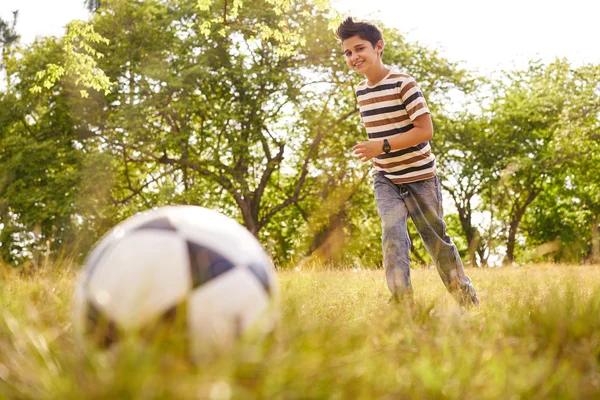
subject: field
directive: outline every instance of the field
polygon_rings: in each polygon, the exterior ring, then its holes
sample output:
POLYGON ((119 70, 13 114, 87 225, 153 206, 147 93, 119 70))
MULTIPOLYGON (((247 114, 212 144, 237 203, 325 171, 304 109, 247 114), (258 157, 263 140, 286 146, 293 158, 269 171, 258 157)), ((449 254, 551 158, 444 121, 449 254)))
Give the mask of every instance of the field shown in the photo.
POLYGON ((60 268, 49 265, 26 276, 4 267, 0 300, 0 396, 7 398, 87 398, 192 398, 207 399, 248 398, 303 399, 340 398, 347 399, 450 398, 472 399, 553 398, 598 398, 600 394, 600 266, 529 265, 517 267, 467 271, 479 292, 481 304, 478 309, 462 311, 445 290, 434 269, 413 270, 416 306, 413 310, 387 304, 388 294, 382 270, 280 271, 281 322, 272 336, 258 344, 249 340, 241 343, 233 352, 209 362, 192 365, 180 356, 183 346, 171 345, 168 352, 162 347, 129 342, 119 351, 85 351, 76 344, 69 316, 76 269, 63 264, 60 268))

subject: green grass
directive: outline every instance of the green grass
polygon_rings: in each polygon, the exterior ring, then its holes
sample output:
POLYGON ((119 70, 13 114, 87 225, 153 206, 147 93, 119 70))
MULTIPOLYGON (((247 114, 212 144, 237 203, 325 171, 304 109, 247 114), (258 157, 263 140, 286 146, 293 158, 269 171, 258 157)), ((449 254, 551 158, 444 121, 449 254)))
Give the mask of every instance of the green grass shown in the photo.
POLYGON ((413 270, 416 306, 413 312, 387 303, 388 294, 382 271, 363 270, 280 272, 281 322, 273 335, 260 343, 244 341, 232 353, 192 366, 180 355, 184 345, 166 351, 164 346, 151 346, 133 341, 125 343, 120 351, 89 351, 78 346, 74 338, 70 315, 75 273, 68 267, 53 269, 51 265, 30 276, 23 276, 5 268, 0 301, 0 396, 7 398, 180 398, 221 399, 230 398, 381 398, 385 399, 416 398, 504 399, 517 398, 597 398, 600 394, 600 266, 576 266, 532 266, 468 271, 479 293, 481 304, 477 310, 461 311, 445 290, 435 270, 413 270))

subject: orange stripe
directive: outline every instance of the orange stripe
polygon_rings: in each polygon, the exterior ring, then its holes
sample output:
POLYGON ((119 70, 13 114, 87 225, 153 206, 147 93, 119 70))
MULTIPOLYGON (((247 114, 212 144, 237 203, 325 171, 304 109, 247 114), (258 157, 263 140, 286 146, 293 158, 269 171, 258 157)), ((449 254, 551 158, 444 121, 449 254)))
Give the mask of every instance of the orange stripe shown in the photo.
POLYGON ((384 96, 371 98, 364 100, 359 101, 359 106, 364 106, 377 103, 382 102, 393 100, 397 100, 399 99, 397 95, 395 94, 391 94, 393 95, 388 95, 384 96))
POLYGON ((403 99, 405 96, 407 91, 411 89, 416 86, 416 82, 414 81, 412 81, 403 86, 400 92, 400 95, 403 99))
POLYGON ((416 105, 409 110, 408 108, 407 111, 410 115, 412 115, 417 111, 423 108, 426 108, 426 106, 425 102, 423 102, 416 105))
POLYGON ((408 183, 415 182, 431 178, 435 176, 435 171, 432 171, 432 172, 422 175, 412 177, 408 178, 389 178, 389 176, 387 176, 392 182, 396 184, 403 183, 408 183))
POLYGON ((405 165, 409 164, 425 159, 429 157, 431 153, 430 151, 427 151, 427 153, 421 155, 417 155, 413 157, 408 159, 395 162, 386 164, 382 164, 377 162, 373 160, 374 165, 383 169, 388 169, 396 167, 401 165, 405 165))
POLYGON ((408 120, 410 120, 409 116, 406 114, 401 116, 394 118, 385 119, 369 122, 364 123, 365 127, 369 128, 374 127, 378 127, 384 125, 388 125, 399 123, 408 120))

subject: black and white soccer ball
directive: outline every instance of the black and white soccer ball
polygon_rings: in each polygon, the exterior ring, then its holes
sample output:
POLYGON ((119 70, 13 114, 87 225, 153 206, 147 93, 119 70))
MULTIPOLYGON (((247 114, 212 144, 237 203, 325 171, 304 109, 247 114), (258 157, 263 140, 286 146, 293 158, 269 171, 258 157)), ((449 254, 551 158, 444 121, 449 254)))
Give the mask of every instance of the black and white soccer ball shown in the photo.
POLYGON ((140 213, 118 224, 100 240, 90 253, 77 283, 75 306, 75 328, 80 337, 93 336, 107 346, 118 340, 122 334, 143 329, 145 325, 163 320, 170 321, 175 313, 184 311, 183 318, 191 355, 205 351, 207 346, 228 347, 250 327, 258 323, 271 325, 276 313, 277 284, 272 262, 255 237, 246 229, 232 219, 209 209, 192 206, 171 206, 140 213))

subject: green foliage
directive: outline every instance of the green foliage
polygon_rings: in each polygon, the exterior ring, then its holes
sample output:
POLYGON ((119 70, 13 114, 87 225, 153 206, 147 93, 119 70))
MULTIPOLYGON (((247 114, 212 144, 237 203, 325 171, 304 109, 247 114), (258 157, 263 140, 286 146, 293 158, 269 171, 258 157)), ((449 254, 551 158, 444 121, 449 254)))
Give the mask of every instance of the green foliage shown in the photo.
MULTIPOLYGON (((585 234, 593 214, 586 210, 567 211, 564 204, 581 202, 581 196, 572 187, 596 187, 599 178, 584 171, 595 168, 590 161, 598 148, 597 132, 600 109, 600 97, 597 86, 599 68, 592 66, 574 68, 564 59, 547 65, 532 62, 527 70, 507 72, 505 76, 490 85, 486 84, 471 96, 470 108, 479 110, 477 114, 465 111, 457 114, 444 114, 438 122, 443 142, 437 144, 441 172, 445 179, 444 187, 450 194, 458 211, 462 227, 472 251, 471 262, 476 264, 475 251, 484 265, 495 243, 504 242, 506 247, 505 262, 526 261, 534 254, 538 254, 537 247, 547 242, 557 260, 571 261, 584 258, 591 247, 590 235, 585 234), (574 234, 583 239, 569 252, 556 252, 557 248, 549 245, 556 240, 561 240, 563 249, 575 245, 574 234), (492 217, 487 226, 477 225, 474 214, 483 212, 492 217), (522 221, 527 221, 528 228, 522 229, 522 221), (559 233, 563 226, 566 232, 559 233)), ((590 201, 588 210, 595 208, 590 201)))
POLYGON ((99 0, 85 0, 84 3, 86 7, 90 12, 94 12, 97 11, 100 6, 102 2, 99 0))
POLYGON ((472 266, 486 265, 490 250, 483 226, 478 226, 474 220, 476 211, 487 208, 476 205, 495 179, 494 171, 504 166, 501 151, 503 143, 494 136, 484 118, 465 111, 454 115, 440 114, 436 119, 436 136, 433 146, 436 150, 437 160, 440 166, 439 171, 443 188, 448 192, 458 213, 458 220, 460 224, 460 231, 465 241, 465 257, 472 266))
MULTIPOLYGON (((27 90, 30 84, 36 80, 35 75, 42 66, 57 59, 56 42, 48 39, 32 46, 31 51, 19 61, 21 67, 17 76, 10 68, 6 71, 15 77, 14 84, 0 99, 3 105, 0 115, 0 208, 0 219, 4 227, 0 233, 0 254, 3 259, 16 263, 32 257, 42 249, 56 251, 65 244, 65 239, 72 226, 72 218, 76 212, 73 203, 78 193, 80 180, 78 172, 82 155, 73 148, 76 136, 71 115, 71 108, 65 93, 69 89, 64 85, 40 94, 34 94, 27 90)), ((8 66, 17 65, 11 61, 8 66)))
POLYGON ((596 85, 600 77, 600 69, 587 67, 573 68, 565 60, 558 60, 546 66, 533 62, 527 71, 518 71, 511 74, 509 83, 499 82, 496 88, 499 95, 489 108, 493 116, 490 122, 493 131, 506 145, 504 155, 505 168, 497 173, 501 194, 494 199, 499 205, 500 216, 505 219, 508 232, 507 247, 507 261, 513 261, 518 229, 522 219, 529 207, 541 193, 550 190, 555 186, 561 187, 560 191, 569 190, 563 177, 567 170, 575 171, 583 160, 595 152, 598 146, 596 135, 600 110, 600 95, 596 85))
MULTIPOLYGON (((47 89, 51 89, 63 76, 75 76, 75 86, 81 84, 84 88, 80 90, 80 95, 86 99, 89 95, 86 88, 91 88, 108 94, 111 82, 101 69, 97 67, 97 59, 102 58, 103 54, 94 49, 93 44, 102 43, 108 44, 108 40, 95 32, 93 25, 79 20, 74 20, 68 24, 66 34, 62 41, 62 51, 64 55, 64 63, 57 64, 53 63, 47 64, 45 68, 37 72, 36 76, 42 86, 47 89)), ((29 89, 33 93, 41 93, 42 87, 36 84, 29 89)))
MULTIPOLYGON (((293 267, 313 262, 380 267, 380 228, 367 167, 352 157, 351 146, 367 137, 360 124, 353 87, 363 78, 349 71, 332 30, 341 18, 325 0, 262 0, 258 1, 192 0, 105 0, 85 2, 94 13, 89 22, 72 21, 64 38, 42 38, 29 47, 19 48, 15 26, 0 20, 0 36, 6 83, 0 94, 0 257, 16 265, 44 253, 55 257, 61 249, 81 255, 111 226, 139 211, 168 204, 194 204, 216 209, 239 220, 267 246, 278 265, 293 267)), ((598 66, 574 67, 562 59, 548 65, 534 62, 524 71, 509 71, 499 81, 487 82, 441 56, 438 51, 407 41, 399 31, 382 25, 386 42, 384 61, 416 77, 433 113, 435 132, 432 144, 444 188, 454 203, 458 215, 448 216, 449 227, 466 264, 483 267, 506 247, 506 262, 549 258, 572 261, 600 257, 598 141, 599 120, 598 66), (456 93, 467 99, 465 108, 457 112, 456 93)), ((428 256, 411 225, 414 264, 429 264, 428 256)))
POLYGON ((15 29, 17 21, 18 15, 18 11, 14 11, 12 24, 0 18, 0 45, 4 51, 8 48, 14 43, 18 40, 19 36, 15 29))

